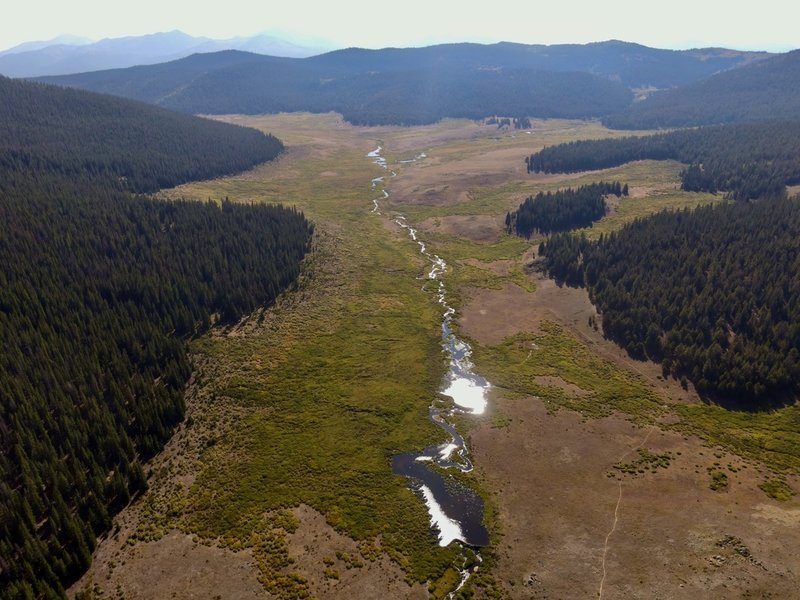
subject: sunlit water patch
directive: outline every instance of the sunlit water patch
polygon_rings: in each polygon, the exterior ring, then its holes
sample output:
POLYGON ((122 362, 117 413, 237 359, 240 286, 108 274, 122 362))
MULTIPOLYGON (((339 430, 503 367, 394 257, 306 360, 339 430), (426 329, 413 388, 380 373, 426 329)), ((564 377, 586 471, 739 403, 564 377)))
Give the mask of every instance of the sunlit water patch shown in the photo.
MULTIPOLYGON (((490 385, 486 379, 474 373, 470 358, 471 350, 468 344, 456 337, 451 326, 454 310, 447 302, 446 289, 441 277, 447 270, 447 265, 443 258, 429 252, 425 243, 419 239, 417 231, 403 215, 395 215, 395 222, 406 230, 411 240, 417 243, 421 253, 431 264, 422 277, 427 283, 435 283, 435 299, 443 307, 441 332, 442 348, 449 360, 450 367, 440 389, 441 399, 430 407, 430 419, 449 434, 451 441, 427 448, 421 452, 412 452, 394 456, 392 463, 394 473, 410 477, 413 488, 420 494, 428 509, 432 527, 437 533, 439 544, 445 546, 457 541, 476 547, 488 544, 489 536, 483 524, 484 503, 476 492, 452 476, 442 474, 441 469, 457 469, 464 472, 472 471, 465 441, 448 418, 459 413, 480 415, 486 410, 490 385)), ((388 170, 388 165, 379 147, 367 155, 374 163, 388 170)), ((373 212, 380 212, 380 200, 390 197, 384 188, 382 198, 373 199, 373 212)), ((372 179, 372 188, 385 184, 384 176, 372 179)), ((404 163, 412 163, 427 157, 422 153, 404 163)), ((391 176, 397 176, 393 170, 391 176)))

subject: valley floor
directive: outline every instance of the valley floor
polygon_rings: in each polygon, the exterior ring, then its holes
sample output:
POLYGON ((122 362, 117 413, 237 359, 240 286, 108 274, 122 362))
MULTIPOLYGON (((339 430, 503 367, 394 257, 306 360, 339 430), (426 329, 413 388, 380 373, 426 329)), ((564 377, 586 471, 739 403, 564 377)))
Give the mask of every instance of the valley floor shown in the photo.
POLYGON ((531 243, 502 233, 505 214, 534 192, 605 179, 628 182, 632 193, 587 235, 594 236, 651 212, 718 201, 719 197, 678 191, 678 163, 639 162, 603 173, 560 176, 526 175, 524 157, 546 145, 582 138, 615 135, 594 123, 537 121, 529 134, 459 120, 418 128, 355 128, 331 114, 225 118, 273 133, 286 142, 287 152, 276 162, 235 177, 184 186, 166 194, 173 197, 295 204, 316 223, 315 248, 300 284, 272 308, 194 343, 195 376, 187 394, 188 418, 151 467, 150 490, 117 517, 115 530, 98 548, 91 571, 70 591, 109 598, 374 598, 445 597, 457 584, 462 557, 457 548, 440 549, 429 531, 425 506, 390 469, 390 457, 443 439, 426 415, 446 369, 440 352, 438 307, 418 280, 425 267, 414 244, 392 219, 393 211, 403 212, 432 250, 451 266, 444 279, 458 316, 459 333, 473 345, 476 370, 494 383, 490 408, 484 416, 461 418, 477 469, 466 478, 484 493, 493 540, 469 585, 476 597, 549 598, 790 598, 800 586, 800 501, 771 499, 759 486, 770 480, 800 491, 800 409, 792 407, 771 414, 745 415, 705 406, 692 392, 661 378, 659 366, 631 360, 588 323, 596 314, 584 291, 559 287, 536 272, 531 243), (391 194, 373 214, 371 179, 385 174, 365 156, 379 144, 397 176, 385 182, 391 194), (426 160, 403 164, 424 151, 426 160))

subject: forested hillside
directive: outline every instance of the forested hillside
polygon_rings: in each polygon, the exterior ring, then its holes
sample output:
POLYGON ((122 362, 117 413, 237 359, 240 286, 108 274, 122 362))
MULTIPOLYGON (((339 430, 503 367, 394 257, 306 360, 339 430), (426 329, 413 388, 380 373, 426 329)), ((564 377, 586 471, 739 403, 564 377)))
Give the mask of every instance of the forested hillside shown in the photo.
POLYGON ((748 199, 783 196, 786 186, 800 182, 800 121, 716 126, 674 132, 649 136, 576 142, 548 147, 526 158, 528 172, 562 173, 611 168, 631 161, 648 159, 661 160, 672 159, 688 164, 681 176, 683 189, 690 191, 727 192, 735 199, 748 199))
POLYGON ((602 119, 607 126, 620 129, 652 129, 780 119, 800 119, 800 51, 792 51, 757 63, 721 73, 683 86, 654 93, 643 101, 635 103, 626 111, 602 119))
POLYGON ((412 70, 423 65, 430 65, 440 69, 460 68, 481 69, 502 68, 591 73, 609 79, 617 80, 626 87, 633 88, 650 86, 661 88, 678 86, 707 77, 713 74, 767 58, 769 54, 762 52, 747 52, 715 48, 708 48, 678 51, 652 48, 638 44, 616 40, 584 44, 524 44, 505 42, 485 45, 469 43, 445 44, 416 48, 388 48, 377 50, 353 48, 328 52, 305 60, 319 66, 356 68, 362 71, 412 70))
POLYGON ((0 77, 0 153, 4 168, 17 171, 41 170, 50 174, 115 181, 124 189, 137 192, 150 192, 192 180, 205 179, 243 170, 276 157, 284 147, 278 139, 255 130, 205 119, 200 119, 124 99, 0 77))
POLYGON ((419 48, 368 50, 351 48, 304 59, 277 58, 239 52, 196 55, 164 64, 47 78, 43 81, 125 96, 190 113, 211 114, 238 113, 255 114, 285 111, 341 112, 347 120, 359 124, 426 124, 446 117, 481 118, 497 114, 542 117, 587 118, 621 112, 632 102, 631 87, 678 85, 764 58, 765 54, 715 50, 669 51, 613 41, 595 44, 542 46, 503 43, 494 45, 450 44, 419 48))
POLYGON ((593 243, 569 234, 558 234, 541 245, 540 252, 551 275, 570 284, 587 286, 592 301, 603 315, 603 332, 626 348, 633 356, 661 361, 664 372, 689 378, 700 391, 723 401, 734 401, 753 408, 764 408, 777 401, 791 400, 800 390, 800 264, 796 243, 800 235, 800 203, 796 200, 777 199, 757 202, 707 206, 692 211, 668 212, 637 221, 593 243))
MULTIPOLYGON (((414 125, 434 122, 445 117, 482 118, 493 114, 573 118, 595 117, 621 110, 631 102, 632 93, 620 84, 588 73, 543 71, 530 69, 482 69, 466 67, 446 67, 424 64, 402 69, 363 71, 348 65, 320 65, 304 60, 277 59, 226 53, 227 58, 240 57, 241 61, 191 78, 172 66, 140 67, 108 73, 94 73, 46 80, 133 97, 183 112, 205 114, 241 113, 246 114, 274 113, 283 111, 340 112, 349 121, 361 125, 394 124, 414 125)), ((201 58, 191 56, 191 66, 201 58)))
POLYGON ((540 192, 535 196, 528 197, 517 210, 507 214, 505 220, 507 232, 528 238, 536 232, 544 234, 589 226, 604 216, 607 210, 605 195, 628 196, 628 186, 619 182, 609 183, 601 182, 593 184, 552 192, 540 192))
POLYGON ((109 528, 113 514, 147 486, 141 464, 159 450, 183 415, 183 389, 190 373, 185 340, 209 327, 213 315, 228 324, 260 304, 270 303, 295 278, 309 243, 310 226, 300 213, 282 207, 159 201, 130 195, 194 178, 233 172, 276 155, 281 143, 263 134, 111 98, 35 84, 0 80, 0 297, 0 523, 0 598, 64 597, 64 586, 80 575, 89 564, 96 536, 109 528))

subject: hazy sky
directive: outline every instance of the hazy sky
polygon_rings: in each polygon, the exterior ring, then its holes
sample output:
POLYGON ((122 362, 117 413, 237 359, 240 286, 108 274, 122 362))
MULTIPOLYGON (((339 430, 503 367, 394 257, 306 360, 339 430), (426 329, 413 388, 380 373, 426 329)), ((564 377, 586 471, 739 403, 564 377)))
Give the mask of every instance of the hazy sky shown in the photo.
POLYGON ((422 45, 450 41, 494 42, 503 40, 527 43, 583 43, 614 38, 662 48, 685 48, 703 46, 721 46, 739 49, 786 50, 800 48, 799 9, 788 0, 764 0, 746 3, 744 10, 729 0, 671 0, 652 2, 645 0, 494 0, 476 5, 465 0, 400 0, 395 2, 356 0, 223 0, 215 3, 184 0, 27 0, 14 2, 0 22, 0 50, 27 41, 49 39, 61 34, 72 34, 96 39, 179 29, 190 34, 220 38, 254 34, 262 31, 280 29, 297 34, 326 38, 339 46, 381 47, 422 45))

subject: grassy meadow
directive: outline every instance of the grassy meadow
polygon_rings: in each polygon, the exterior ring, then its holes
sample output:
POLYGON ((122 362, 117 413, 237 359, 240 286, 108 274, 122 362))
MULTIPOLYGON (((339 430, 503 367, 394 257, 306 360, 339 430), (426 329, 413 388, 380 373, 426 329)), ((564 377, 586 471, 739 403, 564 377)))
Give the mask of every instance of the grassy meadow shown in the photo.
MULTIPOLYGON (((322 513, 333 528, 360 542, 362 560, 372 560, 382 550, 402 566, 409 581, 427 582, 432 597, 443 598, 456 586, 463 555, 458 548, 440 548, 430 531, 425 506, 390 469, 391 456, 443 440, 443 433, 428 420, 428 406, 435 397, 446 368, 440 345, 440 308, 420 284, 427 267, 416 246, 390 219, 393 209, 406 215, 410 224, 456 216, 502 217, 529 194, 617 178, 637 192, 586 234, 593 237, 644 215, 722 200, 719 196, 678 191, 679 163, 648 161, 562 180, 527 175, 517 162, 540 147, 573 139, 613 135, 596 123, 536 122, 532 132, 490 132, 464 120, 417 128, 354 128, 335 115, 292 114, 261 117, 230 117, 225 120, 264 129, 281 138, 289 150, 277 161, 238 176, 187 185, 163 193, 169 197, 293 204, 316 224, 314 247, 298 285, 269 310, 259 312, 236 328, 204 337, 192 344, 196 369, 183 436, 193 451, 167 462, 142 502, 145 515, 131 541, 156 539, 175 526, 204 543, 253 551, 263 586, 277 598, 311 597, 308 581, 293 570, 285 539, 298 525, 288 509, 303 503, 322 513), (429 164, 393 165, 424 150, 435 168, 474 173, 484 154, 500 151, 515 175, 468 187, 461 202, 382 202, 383 216, 372 213, 372 178, 387 174, 365 156, 380 143, 399 180, 429 164)), ((795 408, 758 415, 731 413, 709 406, 672 403, 638 375, 596 355, 564 326, 546 321, 540 333, 520 333, 490 347, 472 339, 476 371, 487 376, 502 393, 540 397, 554 409, 576 410, 590 417, 620 412, 641 423, 663 422, 764 463, 774 472, 800 467, 800 412, 795 408), (551 383, 555 377, 570 385, 566 388, 551 383)), ((498 289, 510 282, 534 294, 535 282, 525 271, 533 242, 498 233, 493 240, 476 240, 448 231, 420 231, 419 236, 450 265, 445 278, 450 302, 460 311, 475 289, 498 289), (508 262, 508 269, 491 268, 498 260, 508 262)), ((481 575, 464 590, 499 595, 491 575, 491 547, 481 575)), ((494 539, 503 532, 491 517, 494 539)), ((500 432, 503 415, 493 415, 500 432)), ((487 514, 494 514, 487 490, 487 514)))

